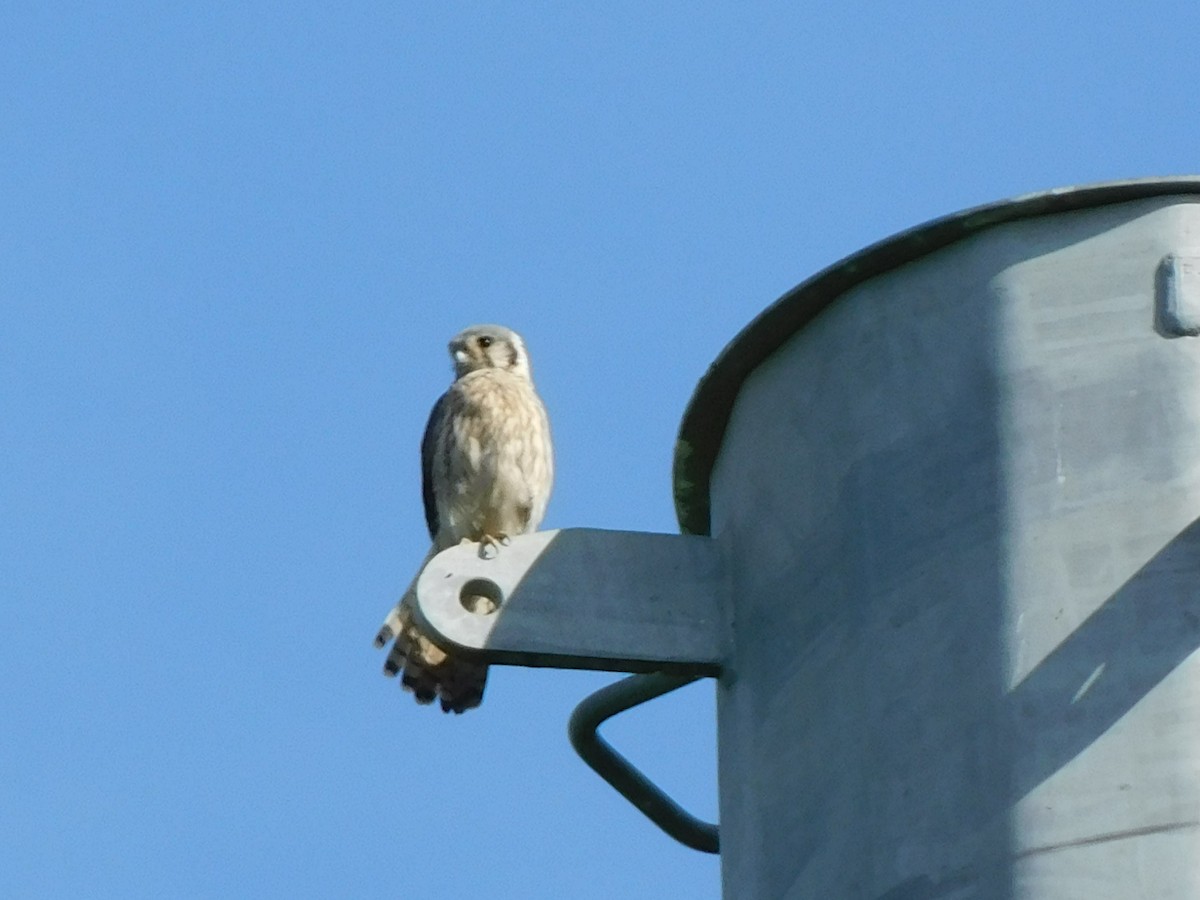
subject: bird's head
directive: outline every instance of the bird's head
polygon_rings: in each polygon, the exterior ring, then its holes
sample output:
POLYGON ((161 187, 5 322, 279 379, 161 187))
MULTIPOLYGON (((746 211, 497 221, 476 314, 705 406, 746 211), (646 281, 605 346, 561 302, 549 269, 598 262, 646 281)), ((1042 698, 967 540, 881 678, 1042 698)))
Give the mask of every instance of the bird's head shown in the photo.
POLYGON ((477 325, 466 329, 454 337, 449 344, 449 352, 453 361, 456 377, 460 378, 469 373, 482 369, 493 368, 508 371, 526 378, 531 378, 529 361, 523 340, 516 332, 500 325, 477 325))

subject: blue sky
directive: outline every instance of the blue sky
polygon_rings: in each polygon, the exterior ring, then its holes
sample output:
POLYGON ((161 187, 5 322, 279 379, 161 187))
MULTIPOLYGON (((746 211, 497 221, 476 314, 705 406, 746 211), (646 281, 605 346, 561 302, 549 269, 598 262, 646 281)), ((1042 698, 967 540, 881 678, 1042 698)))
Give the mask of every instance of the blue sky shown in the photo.
MULTIPOLYGON (((494 673, 484 708, 457 719, 416 706, 383 676, 371 636, 426 549, 416 448, 429 406, 451 377, 444 343, 468 323, 498 321, 524 333, 555 430, 559 477, 545 526, 675 531, 669 476, 674 433, 693 386, 719 351, 761 308, 811 273, 892 232, 977 203, 1070 183, 1197 172, 1200 5, 1180 3, 472 4, 15 4, 0 12, 0 602, 4 625, 0 682, 0 895, 28 897, 266 897, 717 898, 718 862, 663 837, 576 759, 564 736, 570 709, 612 675, 507 669, 494 673)), ((713 691, 706 682, 614 722, 605 733, 700 815, 716 819, 713 691)))

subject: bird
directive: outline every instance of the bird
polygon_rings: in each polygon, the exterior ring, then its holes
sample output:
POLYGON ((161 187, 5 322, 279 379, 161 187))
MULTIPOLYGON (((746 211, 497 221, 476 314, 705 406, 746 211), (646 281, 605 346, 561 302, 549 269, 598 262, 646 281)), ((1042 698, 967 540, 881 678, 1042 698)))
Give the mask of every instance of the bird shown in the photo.
MULTIPOLYGON (((448 345, 455 379, 433 406, 421 443, 422 492, 425 517, 432 544, 418 572, 440 551, 465 541, 478 542, 480 555, 487 558, 497 555, 510 538, 535 531, 544 519, 553 483, 554 461, 548 413, 533 384, 529 355, 523 339, 515 331, 500 325, 473 325, 454 336, 448 345)), ((437 645, 420 627, 414 616, 416 577, 378 630, 375 642, 377 648, 396 638, 383 670, 390 677, 402 672, 401 684, 423 706, 439 700, 443 712, 461 713, 481 705, 487 674, 487 665, 455 656, 437 645)), ((474 611, 486 613, 496 609, 489 597, 474 598, 474 611)))

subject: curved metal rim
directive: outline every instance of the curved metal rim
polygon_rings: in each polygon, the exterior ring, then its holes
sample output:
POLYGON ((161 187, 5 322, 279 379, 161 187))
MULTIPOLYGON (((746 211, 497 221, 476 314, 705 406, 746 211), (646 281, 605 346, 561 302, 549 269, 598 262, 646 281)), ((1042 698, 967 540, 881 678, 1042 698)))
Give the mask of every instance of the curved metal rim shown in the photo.
POLYGON ((568 724, 569 741, 585 763, 671 837, 692 849, 715 854, 719 852, 718 826, 696 818, 678 805, 599 735, 598 728, 605 721, 618 713, 692 683, 697 677, 655 673, 629 676, 590 695, 574 709, 568 724))
POLYGON ((699 383, 685 411, 676 444, 673 471, 675 510, 683 533, 709 535, 711 527, 709 492, 712 472, 736 397, 749 374, 836 298, 858 284, 984 230, 1011 221, 1162 196, 1200 194, 1200 175, 1116 181, 1050 190, 984 205, 939 218, 882 240, 838 262, 798 285, 757 316, 726 346, 699 383))

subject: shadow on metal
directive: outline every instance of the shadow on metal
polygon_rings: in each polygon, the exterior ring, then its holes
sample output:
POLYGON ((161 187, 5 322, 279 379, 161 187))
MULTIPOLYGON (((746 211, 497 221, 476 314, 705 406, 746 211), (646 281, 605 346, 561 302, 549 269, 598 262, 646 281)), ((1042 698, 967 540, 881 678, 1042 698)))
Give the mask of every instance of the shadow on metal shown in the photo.
MULTIPOLYGON (((1032 670, 1005 698, 1003 712, 1012 745, 1011 785, 1007 797, 997 797, 1004 807, 1013 804, 1064 768, 1108 732, 1200 648, 1200 605, 1197 601, 1195 560, 1200 557, 1200 523, 1197 519, 1170 541, 1032 670), (1026 721, 1056 721, 1054 732, 1024 727, 1026 721)), ((1197 827, 1190 816, 1187 822, 1173 822, 1171 828, 1197 827)), ((1165 741, 1158 733, 1146 742, 1165 741)))
POLYGON ((568 734, 572 745, 583 761, 672 838, 693 849, 714 854, 719 852, 718 826, 694 817, 669 797, 599 735, 598 727, 614 715, 692 683, 697 677, 655 673, 629 676, 588 696, 575 708, 568 725, 568 734))

